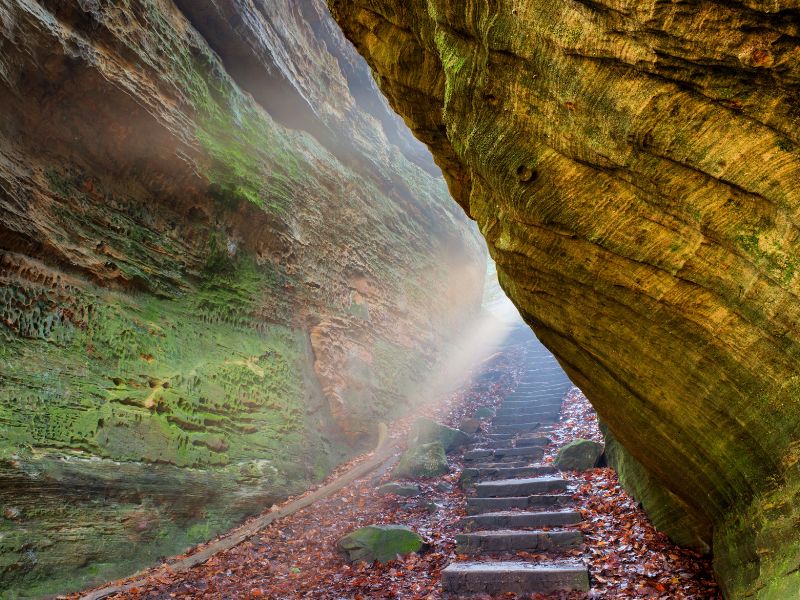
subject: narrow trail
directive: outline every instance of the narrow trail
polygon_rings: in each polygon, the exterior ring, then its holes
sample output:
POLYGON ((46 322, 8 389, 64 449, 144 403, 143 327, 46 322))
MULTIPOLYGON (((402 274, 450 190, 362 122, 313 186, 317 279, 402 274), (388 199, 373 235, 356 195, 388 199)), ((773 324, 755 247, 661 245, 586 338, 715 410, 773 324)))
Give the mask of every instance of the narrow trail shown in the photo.
POLYGON ((411 418, 393 424, 385 447, 340 468, 327 485, 259 516, 232 533, 140 575, 90 593, 86 598, 167 599, 236 599, 240 598, 362 600, 377 598, 416 600, 469 597, 515 599, 641 598, 676 599, 720 599, 708 562, 689 551, 679 549, 655 531, 637 504, 622 490, 610 468, 560 474, 551 463, 559 448, 576 437, 601 440, 595 414, 583 395, 567 381, 554 361, 541 360, 542 347, 526 336, 510 339, 500 353, 476 370, 464 386, 425 411, 425 415, 454 427, 481 408, 490 408, 494 416, 484 421, 472 446, 450 455, 450 474, 437 478, 415 481, 421 491, 414 497, 381 494, 377 487, 390 478, 390 471, 409 428, 411 418), (392 523, 410 526, 425 538, 428 549, 382 564, 348 563, 335 546, 338 538, 363 525, 392 523))
POLYGON ((571 494, 577 487, 577 482, 565 479, 553 466, 542 463, 544 448, 552 442, 547 436, 559 418, 564 389, 559 379, 561 371, 555 364, 526 370, 514 393, 508 396, 496 411, 491 427, 474 449, 465 452, 462 478, 475 492, 467 501, 468 517, 461 520, 465 532, 456 537, 457 553, 474 555, 474 560, 451 563, 442 573, 443 593, 455 595, 577 592, 581 598, 590 588, 588 568, 585 563, 575 559, 570 551, 583 546, 583 536, 576 527, 582 520, 571 494), (520 552, 537 553, 536 560, 519 560, 520 552))

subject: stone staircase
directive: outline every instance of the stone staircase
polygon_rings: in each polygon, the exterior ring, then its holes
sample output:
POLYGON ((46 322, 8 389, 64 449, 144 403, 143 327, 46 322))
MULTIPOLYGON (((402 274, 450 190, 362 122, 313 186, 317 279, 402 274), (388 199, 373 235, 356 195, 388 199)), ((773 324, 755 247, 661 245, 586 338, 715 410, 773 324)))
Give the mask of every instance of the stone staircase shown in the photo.
POLYGON ((588 570, 584 564, 574 559, 558 558, 558 555, 583 543, 582 535, 573 526, 581 522, 580 514, 570 508, 573 502, 568 492, 570 484, 552 466, 540 464, 548 439, 546 435, 558 418, 562 397, 571 384, 550 355, 549 361, 533 361, 538 367, 527 372, 518 388, 505 400, 493 419, 490 433, 484 436, 478 445, 465 453, 461 484, 473 493, 467 500, 467 515, 461 522, 463 533, 456 537, 457 553, 474 555, 474 560, 450 563, 442 572, 443 591, 447 597, 464 597, 483 594, 523 594, 589 590, 588 570), (520 551, 551 554, 553 559, 530 561, 517 559, 516 553, 520 551))

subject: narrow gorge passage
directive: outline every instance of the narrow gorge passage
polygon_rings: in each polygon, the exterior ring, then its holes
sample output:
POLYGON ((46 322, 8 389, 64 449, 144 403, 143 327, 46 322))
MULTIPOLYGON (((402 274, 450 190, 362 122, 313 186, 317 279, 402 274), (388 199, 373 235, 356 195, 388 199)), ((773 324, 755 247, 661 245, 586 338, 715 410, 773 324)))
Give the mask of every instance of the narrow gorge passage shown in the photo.
MULTIPOLYGON (((444 474, 424 477, 392 476, 399 454, 375 472, 304 509, 273 522, 231 548, 215 554, 188 571, 175 573, 170 561, 139 578, 118 583, 125 593, 94 592, 72 598, 164 599, 169 598, 372 599, 501 598, 506 599, 665 598, 720 598, 707 561, 674 546, 654 529, 635 502, 622 491, 612 470, 603 468, 575 471, 558 469, 596 463, 598 454, 559 456, 559 450, 578 438, 594 443, 602 439, 591 406, 526 327, 517 327, 494 356, 470 370, 462 384, 424 411, 426 416, 443 424, 471 429, 478 421, 480 428, 449 454, 444 474), (349 562, 338 542, 359 527, 405 526, 420 534, 427 546, 414 552, 394 554, 380 562, 349 562)), ((415 421, 411 418, 390 427, 390 437, 406 448, 415 421)))
POLYGON ((791 600, 800 593, 800 0, 0 0, 0 600, 109 597, 432 598, 467 595, 791 600))

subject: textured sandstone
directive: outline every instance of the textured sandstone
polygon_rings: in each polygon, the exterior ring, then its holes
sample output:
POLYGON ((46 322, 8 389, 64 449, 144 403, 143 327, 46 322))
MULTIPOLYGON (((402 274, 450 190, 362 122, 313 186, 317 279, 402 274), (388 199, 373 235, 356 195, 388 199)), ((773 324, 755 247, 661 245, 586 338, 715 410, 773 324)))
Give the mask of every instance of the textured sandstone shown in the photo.
POLYGON ((372 441, 376 423, 408 409, 407 390, 418 388, 454 325, 466 321, 479 304, 485 256, 471 223, 447 198, 445 183, 431 172, 427 150, 405 132, 376 89, 367 68, 330 19, 322 1, 172 0, 97 1, 0 0, 0 505, 19 511, 16 519, 0 519, 0 587, 31 595, 55 593, 115 576, 219 532, 238 519, 318 480, 335 464, 372 441))
POLYGON ((625 470, 626 484, 666 503, 650 511, 659 526, 681 539, 680 523, 693 522, 693 532, 714 532, 695 545, 713 544, 716 568, 729 597, 786 598, 800 590, 800 480, 799 461, 800 387, 800 261, 800 7, 796 0, 748 0, 744 2, 637 0, 540 2, 532 0, 328 0, 335 18, 371 65, 388 100, 434 154, 458 203, 477 221, 497 263, 501 283, 536 332, 587 395, 638 468, 625 470))

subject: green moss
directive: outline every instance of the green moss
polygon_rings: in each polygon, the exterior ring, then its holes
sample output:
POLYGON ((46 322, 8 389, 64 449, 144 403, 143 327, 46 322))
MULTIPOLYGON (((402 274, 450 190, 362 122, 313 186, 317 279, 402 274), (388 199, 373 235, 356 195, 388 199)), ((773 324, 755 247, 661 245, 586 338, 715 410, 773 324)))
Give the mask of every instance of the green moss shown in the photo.
POLYGON ((337 546, 346 552, 350 560, 370 562, 376 560, 380 562, 387 562, 400 556, 419 551, 423 545, 423 540, 418 534, 408 527, 397 525, 374 525, 360 528, 343 537, 338 541, 337 546))
POLYGON ((393 473, 393 478, 429 478, 448 473, 449 469, 444 447, 439 441, 430 443, 411 446, 402 456, 393 473))
POLYGON ((776 240, 770 244, 766 239, 762 239, 762 232, 754 228, 737 237, 737 242, 741 248, 756 260, 757 264, 763 268, 773 277, 787 285, 791 282, 800 264, 797 258, 785 252, 781 243, 776 240))

